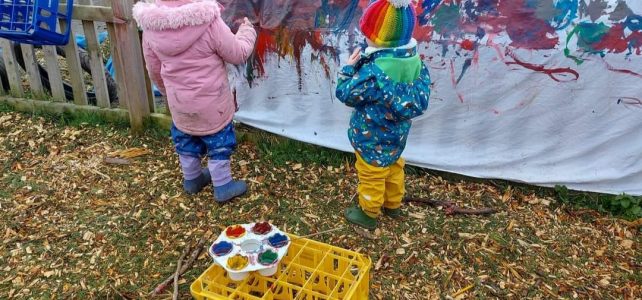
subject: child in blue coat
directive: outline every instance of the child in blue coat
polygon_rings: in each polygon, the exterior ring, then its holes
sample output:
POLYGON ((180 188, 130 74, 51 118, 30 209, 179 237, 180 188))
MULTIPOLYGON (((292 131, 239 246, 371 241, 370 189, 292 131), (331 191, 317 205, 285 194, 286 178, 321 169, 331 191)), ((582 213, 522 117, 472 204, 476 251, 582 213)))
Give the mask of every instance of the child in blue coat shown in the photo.
POLYGON ((356 154, 357 161, 359 205, 345 210, 345 216, 348 221, 369 229, 376 229, 378 216, 383 213, 392 217, 399 217, 401 203, 405 192, 404 169, 405 161, 401 158, 413 119, 423 114, 427 108, 430 92, 430 75, 417 52, 417 41, 412 38, 416 17, 416 13, 411 0, 374 0, 366 8, 360 22, 360 29, 366 37, 369 47, 362 52, 358 48, 352 55, 347 65, 343 67, 340 73, 336 95, 339 100, 354 109, 351 119, 348 135, 356 154))

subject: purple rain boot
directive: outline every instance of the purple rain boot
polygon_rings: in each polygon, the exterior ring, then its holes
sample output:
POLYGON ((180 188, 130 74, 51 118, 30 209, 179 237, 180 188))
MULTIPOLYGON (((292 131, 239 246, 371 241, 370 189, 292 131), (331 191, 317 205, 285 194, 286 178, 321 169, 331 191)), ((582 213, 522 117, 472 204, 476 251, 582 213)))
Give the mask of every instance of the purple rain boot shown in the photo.
POLYGON ((247 186, 244 181, 232 180, 230 161, 228 160, 209 160, 208 167, 212 176, 212 182, 214 186, 214 197, 216 202, 222 203, 227 202, 236 197, 243 195, 247 190, 247 186))
POLYGON ((196 194, 200 192, 203 188, 207 186, 211 180, 210 173, 208 168, 202 168, 201 170, 200 158, 196 157, 189 156, 183 155, 179 155, 179 159, 181 167, 183 172, 184 178, 183 186, 186 193, 190 195, 196 194))

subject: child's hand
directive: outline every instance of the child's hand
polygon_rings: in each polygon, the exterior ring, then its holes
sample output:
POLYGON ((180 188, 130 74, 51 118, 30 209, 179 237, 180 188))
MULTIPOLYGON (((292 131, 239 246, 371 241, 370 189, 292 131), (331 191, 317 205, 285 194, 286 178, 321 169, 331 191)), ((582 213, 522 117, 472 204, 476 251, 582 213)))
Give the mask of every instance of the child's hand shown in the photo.
POLYGON ((347 65, 352 65, 356 64, 359 60, 361 55, 361 49, 359 48, 357 48, 350 57, 347 63, 349 64, 347 65))
POLYGON ((243 24, 248 26, 253 27, 253 24, 246 16, 243 20, 243 24))

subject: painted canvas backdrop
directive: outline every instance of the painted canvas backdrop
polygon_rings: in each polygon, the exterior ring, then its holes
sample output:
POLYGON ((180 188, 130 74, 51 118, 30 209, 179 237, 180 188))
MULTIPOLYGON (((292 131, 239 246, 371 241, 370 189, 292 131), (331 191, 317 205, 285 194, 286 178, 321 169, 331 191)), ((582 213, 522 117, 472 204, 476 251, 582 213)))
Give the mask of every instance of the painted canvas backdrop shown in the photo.
MULTIPOLYGON (((547 186, 562 184, 575 189, 614 193, 642 194, 642 0, 425 0, 418 3, 419 20, 415 35, 419 42, 423 60, 429 66, 433 82, 431 102, 428 112, 414 122, 404 157, 413 165, 485 178, 499 178, 547 186)), ((337 71, 352 50, 364 42, 357 29, 357 22, 367 1, 332 0, 314 1, 224 1, 226 18, 231 25, 245 15, 260 26, 256 52, 247 66, 231 69, 240 108, 236 118, 244 123, 291 138, 345 151, 352 151, 346 135, 351 110, 333 98, 337 71)))

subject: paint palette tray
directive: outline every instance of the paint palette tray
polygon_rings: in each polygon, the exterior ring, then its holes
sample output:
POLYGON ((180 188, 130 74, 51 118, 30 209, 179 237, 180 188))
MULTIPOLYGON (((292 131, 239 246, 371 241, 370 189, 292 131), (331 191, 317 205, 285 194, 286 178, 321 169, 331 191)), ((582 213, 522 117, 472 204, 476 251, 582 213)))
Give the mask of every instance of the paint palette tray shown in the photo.
POLYGON ((214 262, 226 270, 231 280, 236 281, 242 281, 252 272, 258 271, 261 276, 273 276, 277 271, 279 263, 286 254, 290 245, 290 241, 287 235, 271 224, 267 222, 258 222, 260 223, 242 224, 227 227, 225 231, 221 233, 217 239, 210 247, 208 251, 214 262))

